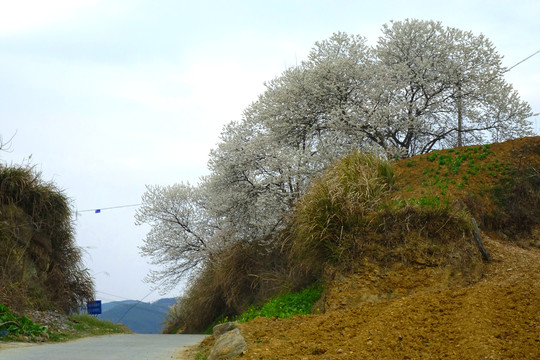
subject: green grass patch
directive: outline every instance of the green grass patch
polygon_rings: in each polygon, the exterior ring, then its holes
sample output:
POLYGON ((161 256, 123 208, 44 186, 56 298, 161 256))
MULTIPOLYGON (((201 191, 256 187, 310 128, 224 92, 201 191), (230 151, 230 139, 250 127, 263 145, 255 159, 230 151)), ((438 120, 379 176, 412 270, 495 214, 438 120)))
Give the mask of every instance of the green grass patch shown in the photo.
POLYGON ((467 147, 458 152, 454 149, 444 150, 436 150, 424 156, 428 161, 436 163, 436 167, 429 167, 423 170, 424 177, 422 181, 423 187, 436 187, 440 189, 441 195, 446 195, 449 184, 455 185, 458 189, 464 190, 468 185, 470 177, 480 175, 483 170, 489 170, 488 175, 495 177, 506 174, 506 169, 509 165, 500 163, 496 158, 493 164, 479 164, 478 162, 495 155, 490 149, 490 145, 467 147))
POLYGON ((449 207, 451 202, 447 199, 438 195, 434 195, 432 196, 424 196, 417 198, 410 198, 409 200, 409 204, 413 206, 418 206, 422 208, 427 207, 431 207, 433 208, 442 206, 445 207, 449 207))
POLYGON ((253 305, 241 314, 230 318, 227 316, 222 316, 215 320, 203 333, 206 334, 212 334, 214 325, 225 323, 230 321, 247 322, 257 317, 274 318, 289 318, 296 315, 306 315, 311 314, 311 310, 313 306, 321 297, 324 287, 320 284, 315 284, 299 292, 289 293, 275 298, 260 306, 253 305))
POLYGON ((323 285, 314 285, 299 292, 286 294, 269 301, 261 307, 252 306, 247 310, 236 318, 235 321, 246 322, 258 317, 274 318, 289 318, 296 315, 306 315, 311 314, 311 310, 316 301, 320 299, 323 289, 323 285))
POLYGON ((104 321, 97 318, 91 315, 85 314, 81 314, 77 315, 72 315, 68 318, 71 320, 70 325, 73 329, 80 333, 91 335, 101 335, 119 333, 125 333, 126 331, 120 326, 109 321, 104 321))

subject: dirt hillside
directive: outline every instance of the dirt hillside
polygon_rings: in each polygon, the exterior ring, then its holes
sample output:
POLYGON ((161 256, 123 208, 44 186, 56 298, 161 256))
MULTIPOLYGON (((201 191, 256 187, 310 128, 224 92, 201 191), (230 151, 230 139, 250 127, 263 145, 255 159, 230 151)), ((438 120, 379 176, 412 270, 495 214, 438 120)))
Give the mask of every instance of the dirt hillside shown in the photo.
MULTIPOLYGON (((440 266, 419 262, 395 262, 385 266, 361 260, 356 269, 346 273, 335 271, 327 275, 324 295, 311 311, 317 315, 299 316, 288 319, 257 318, 240 326, 249 348, 242 358, 249 359, 530 359, 540 360, 540 175, 540 136, 487 145, 442 150, 404 160, 395 165, 396 185, 389 201, 395 204, 411 204, 421 207, 448 204, 457 212, 464 211, 478 222, 485 247, 491 255, 491 261, 469 258, 479 266, 440 266)), ((445 256, 458 256, 459 252, 447 251, 445 256)), ((463 246, 463 243, 455 242, 445 246, 463 246)))
MULTIPOLYGON (((540 359, 540 250, 535 248, 526 249, 498 240, 486 238, 485 244, 495 260, 486 266, 484 278, 474 285, 441 289, 438 284, 434 284, 412 294, 395 299, 373 299, 369 301, 351 301, 358 295, 354 276, 342 279, 330 292, 329 298, 330 309, 324 314, 275 320, 259 318, 242 325, 249 349, 244 358, 253 359, 540 359)), ((412 271, 402 274, 409 282, 424 281, 425 273, 412 271)))

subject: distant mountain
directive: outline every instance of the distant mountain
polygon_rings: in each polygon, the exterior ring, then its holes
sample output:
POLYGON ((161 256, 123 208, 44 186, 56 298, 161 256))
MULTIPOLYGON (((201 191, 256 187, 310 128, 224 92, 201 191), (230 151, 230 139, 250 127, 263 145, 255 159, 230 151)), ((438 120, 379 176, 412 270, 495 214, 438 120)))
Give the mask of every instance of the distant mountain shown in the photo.
POLYGON ((155 333, 161 333, 163 326, 163 322, 169 309, 178 300, 175 298, 163 298, 151 303, 141 302, 134 300, 117 301, 102 304, 102 314, 98 315, 98 319, 111 321, 114 323, 120 323, 124 324, 136 333, 150 334, 155 333))

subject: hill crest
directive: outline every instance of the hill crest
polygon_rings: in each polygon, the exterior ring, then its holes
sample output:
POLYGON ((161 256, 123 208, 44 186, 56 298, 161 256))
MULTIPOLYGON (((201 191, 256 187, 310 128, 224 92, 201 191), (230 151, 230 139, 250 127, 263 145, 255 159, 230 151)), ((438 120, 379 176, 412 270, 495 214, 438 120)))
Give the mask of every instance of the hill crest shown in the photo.
MULTIPOLYGON (((479 276, 469 277, 444 264, 413 262, 374 263, 371 259, 360 261, 346 271, 331 271, 324 295, 314 310, 323 314, 287 319, 258 318, 240 326, 250 348, 243 357, 247 359, 283 358, 376 359, 427 359, 444 357, 450 359, 510 358, 533 359, 540 358, 538 331, 540 327, 540 238, 540 227, 540 136, 487 145, 442 150, 404 160, 394 165, 396 179, 393 191, 388 194, 387 200, 395 208, 444 208, 477 219, 485 245, 494 259, 477 267, 479 276)), ((430 232, 426 238, 438 236, 438 232, 430 232)))

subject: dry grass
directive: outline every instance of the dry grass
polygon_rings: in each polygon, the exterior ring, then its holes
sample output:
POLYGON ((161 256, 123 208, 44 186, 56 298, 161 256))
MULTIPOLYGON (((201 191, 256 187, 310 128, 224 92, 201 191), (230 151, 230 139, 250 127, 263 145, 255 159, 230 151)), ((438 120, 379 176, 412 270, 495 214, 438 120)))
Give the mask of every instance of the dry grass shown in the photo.
POLYGON ((169 313, 164 332, 172 332, 181 331, 187 333, 200 332, 205 330, 215 322, 241 313, 253 304, 260 304, 275 294, 298 290, 313 281, 313 277, 300 269, 290 262, 289 253, 280 240, 273 242, 267 241, 263 244, 256 242, 234 244, 206 263, 198 273, 192 278, 187 291, 176 306, 169 313))
POLYGON ((447 265, 451 262, 458 266, 475 263, 476 252, 469 240, 472 236, 470 220, 464 212, 454 209, 450 204, 437 201, 410 204, 405 201, 394 201, 392 195, 394 180, 391 165, 374 157, 355 153, 339 162, 319 180, 315 182, 311 190, 297 206, 293 222, 293 255, 307 267, 320 273, 329 266, 336 266, 342 270, 354 268, 359 260, 366 258, 387 267, 397 262, 405 264, 421 264, 427 266, 447 265))
MULTIPOLYGON (((272 241, 264 241, 271 247, 264 247, 256 243, 238 244, 226 250, 206 265, 192 282, 189 291, 179 306, 174 325, 186 331, 200 331, 217 319, 238 314, 252 303, 260 303, 268 296, 317 279, 331 283, 344 274, 357 274, 364 285, 371 282, 370 274, 379 274, 378 284, 383 284, 364 296, 391 297, 401 296, 424 286, 440 289, 478 282, 489 265, 483 262, 480 252, 473 240, 472 217, 476 219, 483 231, 497 231, 505 237, 523 236, 528 239, 532 233, 537 233, 540 225, 540 180, 538 169, 540 162, 540 137, 489 145, 443 150, 390 164, 375 157, 355 152, 340 161, 312 185, 310 191, 298 202, 295 213, 291 214, 289 231, 272 241), (421 274, 411 284, 398 291, 404 274, 421 274), (385 295, 386 287, 392 290, 385 295)), ((324 298, 319 305, 324 308, 324 298)))
POLYGON ((329 263, 346 263, 355 242, 355 229, 368 225, 370 214, 380 206, 385 195, 390 191, 394 181, 394 175, 390 165, 374 156, 354 152, 340 161, 321 178, 314 182, 310 190, 297 205, 292 221, 292 248, 293 256, 304 262, 310 262, 308 268, 320 267, 319 272, 329 263))
POLYGON ((28 308, 35 309, 53 309, 66 312, 77 310, 84 301, 93 298, 94 290, 93 281, 86 269, 82 267, 82 252, 75 244, 72 214, 68 197, 52 183, 44 182, 39 174, 32 167, 12 166, 8 167, 0 165, 0 297, 0 301, 16 309, 28 308))

